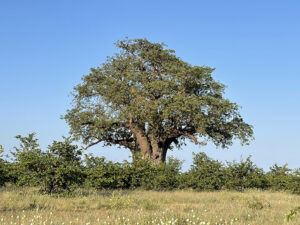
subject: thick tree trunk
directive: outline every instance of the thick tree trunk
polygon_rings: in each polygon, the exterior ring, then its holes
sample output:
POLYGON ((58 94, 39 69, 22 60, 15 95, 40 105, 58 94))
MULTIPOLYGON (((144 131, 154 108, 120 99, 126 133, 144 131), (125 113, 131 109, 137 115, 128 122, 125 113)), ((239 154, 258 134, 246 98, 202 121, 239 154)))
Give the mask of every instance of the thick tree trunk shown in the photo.
POLYGON ((141 157, 145 159, 151 159, 155 162, 153 163, 159 164, 163 162, 165 162, 166 158, 167 149, 163 143, 158 141, 154 138, 149 138, 143 139, 143 141, 140 140, 138 141, 139 138, 137 138, 138 145, 136 149, 135 148, 135 153, 140 153, 141 157))
POLYGON ((142 129, 138 126, 132 123, 131 122, 130 127, 130 128, 136 140, 136 147, 134 151, 136 153, 140 153, 142 157, 143 158, 147 158, 151 159, 156 163, 158 164, 164 162, 166 159, 166 155, 168 147, 165 143, 161 141, 156 137, 150 134, 151 135, 146 135, 143 129, 142 129))
POLYGON ((136 147, 134 151, 137 153, 141 153, 143 158, 150 158, 151 152, 151 146, 148 140, 148 139, 145 134, 144 131, 137 126, 131 123, 130 128, 136 140, 136 147))
POLYGON ((152 152, 151 157, 151 159, 153 159, 155 163, 159 164, 160 163, 165 162, 166 158, 166 156, 167 150, 163 148, 160 148, 156 149, 152 152))
POLYGON ((157 164, 161 164, 159 163, 165 162, 166 158, 167 149, 164 148, 157 145, 158 144, 151 145, 151 143, 149 143, 150 145, 150 152, 149 149, 145 146, 139 146, 135 151, 135 153, 140 153, 142 157, 142 158, 147 159, 151 159, 157 164))
POLYGON ((160 142, 154 137, 150 137, 151 151, 151 153, 150 158, 152 159, 158 164, 165 161, 166 157, 167 149, 165 147, 164 143, 160 142))

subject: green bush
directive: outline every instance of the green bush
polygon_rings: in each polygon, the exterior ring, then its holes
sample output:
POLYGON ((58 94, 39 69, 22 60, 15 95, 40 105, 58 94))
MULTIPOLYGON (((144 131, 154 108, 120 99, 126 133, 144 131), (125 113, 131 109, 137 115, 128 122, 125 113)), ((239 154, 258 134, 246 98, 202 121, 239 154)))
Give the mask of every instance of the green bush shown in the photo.
POLYGON ((294 193, 300 194, 300 169, 297 169, 293 171, 291 169, 287 168, 287 164, 283 165, 284 166, 279 166, 276 164, 271 167, 270 166, 270 171, 266 175, 269 181, 271 189, 275 190, 279 190, 290 191, 294 193))
POLYGON ((14 158, 14 162, 10 165, 10 169, 9 173, 10 181, 14 183, 19 186, 37 186, 41 185, 41 172, 44 166, 42 162, 42 158, 44 157, 45 153, 43 153, 39 146, 38 141, 35 137, 35 133, 30 133, 27 137, 23 137, 19 135, 15 137, 20 141, 19 147, 15 147, 15 151, 12 154, 14 158))
POLYGON ((265 207, 263 202, 260 200, 256 198, 251 199, 253 200, 247 200, 247 202, 248 208, 256 210, 260 210, 264 208, 265 207))
POLYGON ((169 158, 165 164, 156 165, 151 160, 137 158, 131 163, 125 161, 122 163, 114 163, 110 161, 106 161, 104 157, 94 157, 91 155, 85 155, 85 171, 86 175, 85 186, 94 187, 98 189, 126 189, 130 188, 132 189, 139 188, 149 190, 168 190, 177 188, 178 184, 177 180, 181 166, 181 161, 171 158, 169 158))
POLYGON ((300 213, 300 206, 297 207, 291 210, 286 214, 286 218, 287 222, 289 222, 295 219, 296 216, 299 211, 300 213))
POLYGON ((6 180, 6 166, 4 160, 0 158, 0 186, 3 186, 5 184, 6 180))
POLYGON ((300 194, 300 168, 296 169, 295 169, 292 174, 291 184, 289 188, 290 191, 292 191, 292 193, 296 194, 300 194))
POLYGON ((182 162, 176 159, 169 157, 166 162, 158 165, 153 163, 151 160, 146 159, 142 159, 134 160, 129 171, 131 188, 139 188, 149 190, 170 190, 178 188, 179 184, 178 180, 179 180, 180 173, 182 162))
POLYGON ((181 188, 191 188, 197 190, 218 190, 222 189, 224 182, 225 177, 223 164, 216 160, 209 158, 205 153, 201 152, 195 155, 194 153, 193 163, 189 172, 182 175, 180 185, 181 188))
POLYGON ((242 160, 239 162, 234 161, 232 162, 227 162, 226 173, 226 179, 225 188, 228 189, 232 189, 242 191, 242 190, 251 188, 264 189, 268 188, 269 186, 268 180, 265 175, 263 169, 257 167, 251 160, 251 156, 250 156, 245 159, 247 160, 242 160))
POLYGON ((1 144, 0 146, 0 186, 3 186, 7 181, 8 179, 7 172, 8 174, 7 163, 3 158, 3 154, 4 150, 1 144))
POLYGON ((81 156, 82 152, 77 146, 72 144, 71 138, 64 138, 64 141, 53 141, 52 145, 48 146, 48 152, 42 157, 41 161, 43 165, 43 170, 41 171, 42 183, 42 192, 51 194, 54 193, 60 193, 71 192, 77 187, 81 185, 84 181, 85 176, 81 160, 81 156))
POLYGON ((129 176, 127 167, 129 163, 125 162, 123 164, 119 163, 114 163, 110 161, 107 162, 104 157, 95 157, 91 155, 85 155, 85 172, 86 176, 85 185, 89 187, 93 187, 99 189, 120 189, 129 188, 130 184, 129 183, 129 176))
POLYGON ((158 166, 158 173, 154 180, 153 181, 154 184, 153 189, 160 190, 171 190, 175 189, 179 187, 179 182, 180 172, 182 165, 182 161, 179 160, 172 157, 168 157, 167 162, 159 165, 158 166))
POLYGON ((91 155, 86 155, 84 160, 81 159, 82 152, 77 146, 72 144, 72 138, 66 138, 62 141, 55 141, 49 146, 47 151, 43 152, 39 146, 38 141, 35 137, 35 133, 32 133, 25 137, 16 136, 20 143, 12 153, 13 161, 9 162, 2 157, 3 149, 0 145, 0 186, 3 186, 6 182, 10 182, 20 186, 40 186, 43 193, 59 193, 72 192, 75 188, 83 185, 87 187, 92 187, 98 189, 134 189, 138 188, 148 190, 171 190, 175 189, 216 190, 227 189, 240 191, 251 188, 279 190, 289 191, 293 193, 300 194, 300 168, 293 171, 286 166, 288 165, 280 166, 276 164, 270 168, 270 171, 266 173, 252 162, 250 156, 245 160, 229 162, 225 164, 210 158, 204 153, 194 154, 193 163, 190 170, 184 173, 180 173, 182 162, 176 159, 169 157, 165 163, 157 164, 150 160, 135 156, 132 163, 125 161, 121 163, 115 163, 110 161, 106 161, 104 157, 95 157, 91 155))

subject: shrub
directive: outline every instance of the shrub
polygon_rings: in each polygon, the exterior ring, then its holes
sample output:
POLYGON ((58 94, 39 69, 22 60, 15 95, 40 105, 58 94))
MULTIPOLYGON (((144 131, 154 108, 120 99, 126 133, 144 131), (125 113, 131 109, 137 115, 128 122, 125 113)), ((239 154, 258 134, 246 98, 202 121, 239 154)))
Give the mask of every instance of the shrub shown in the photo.
POLYGON ((19 135, 15 137, 20 141, 19 147, 14 147, 15 151, 12 154, 14 158, 14 162, 12 164, 9 172, 10 180, 19 186, 24 186, 22 185, 31 186, 37 186, 41 184, 41 170, 43 169, 42 158, 44 157, 44 153, 41 150, 38 143, 38 139, 35 138, 35 133, 30 133, 27 137, 23 137, 19 135))
POLYGON ((130 169, 131 185, 132 188, 139 188, 149 190, 170 190, 178 188, 179 182, 178 184, 182 162, 179 160, 169 157, 165 163, 158 164, 154 164, 151 160, 146 159, 142 159, 134 160, 132 164, 130 169))
POLYGON ((179 180, 181 167, 183 162, 179 160, 172 157, 168 157, 167 162, 159 165, 158 166, 158 173, 156 177, 154 178, 153 183, 154 184, 153 189, 160 190, 172 190, 178 188, 179 184, 179 180))
POLYGON ((248 200, 247 203, 248 207, 252 209, 259 210, 263 209, 264 207, 264 205, 262 201, 256 198, 251 199, 253 200, 248 200))
POLYGON ((276 164, 270 167, 270 172, 267 173, 269 181, 273 190, 287 190, 289 186, 290 181, 290 177, 289 174, 291 171, 291 169, 287 168, 287 164, 283 165, 284 166, 279 166, 276 164))
POLYGON ((292 174, 291 184, 289 188, 289 190, 293 191, 291 192, 295 194, 300 194, 300 168, 296 169, 295 169, 292 174))
POLYGON ((127 172, 130 176, 130 186, 132 189, 136 188, 149 189, 152 185, 153 187, 152 182, 154 178, 156 173, 153 162, 152 163, 149 159, 135 158, 129 167, 127 167, 127 172))
POLYGON ((225 186, 228 189, 232 189, 241 191, 245 189, 253 188, 264 189, 269 187, 268 181, 265 175, 263 170, 257 167, 251 160, 251 156, 250 156, 245 159, 247 160, 242 160, 242 158, 240 162, 232 161, 234 162, 227 162, 226 173, 227 176, 225 186))
POLYGON ((194 154, 193 163, 190 170, 184 173, 180 173, 182 162, 176 159, 169 157, 166 162, 157 165, 149 159, 143 159, 137 155, 134 158, 132 163, 125 161, 122 163, 115 163, 110 161, 106 161, 104 157, 95 157, 90 154, 85 156, 84 162, 81 158, 82 151, 77 146, 72 144, 72 138, 66 138, 62 141, 55 141, 49 146, 47 151, 43 152, 40 148, 34 132, 23 138, 21 135, 15 136, 21 144, 12 152, 13 158, 13 162, 9 162, 3 159, 3 149, 0 144, 0 186, 3 186, 8 181, 20 186, 42 186, 41 190, 45 193, 69 193, 83 184, 88 187, 93 187, 97 189, 133 189, 137 188, 149 190, 167 190, 191 188, 197 190, 214 190, 229 189, 241 191, 250 188, 281 190, 291 191, 293 193, 300 194, 300 168, 293 171, 286 166, 273 165, 268 173, 259 168, 251 161, 251 157, 246 158, 246 160, 227 162, 225 165, 218 161, 210 158, 204 153, 194 154))
POLYGON ((286 218, 287 222, 294 220, 298 212, 300 212, 300 206, 298 207, 297 207, 291 210, 286 214, 286 218))
POLYGON ((222 189, 225 177, 223 164, 216 160, 211 160, 205 153, 201 152, 197 154, 194 154, 193 163, 189 172, 184 174, 181 179, 181 183, 180 188, 190 188, 198 190, 218 190, 222 189))
POLYGON ((110 161, 107 162, 104 157, 95 157, 91 155, 85 155, 85 172, 86 176, 85 185, 91 187, 99 189, 118 189, 129 188, 130 184, 129 183, 129 175, 124 168, 127 167, 127 162, 122 163, 114 163, 110 161))
POLYGON ((8 179, 7 174, 8 170, 7 169, 7 162, 1 157, 3 157, 2 153, 3 155, 4 150, 1 144, 0 146, 0 186, 3 186, 7 180, 8 179))
POLYGON ((60 193, 71 192, 77 187, 83 183, 84 179, 84 174, 82 166, 81 157, 81 150, 77 146, 72 144, 72 139, 63 137, 65 141, 54 141, 52 145, 48 146, 48 151, 42 159, 43 168, 41 176, 42 176, 42 192, 51 194, 54 193, 60 193))
POLYGON ((168 158, 167 162, 159 165, 154 164, 151 160, 147 159, 135 158, 132 163, 125 161, 122 163, 114 163, 110 161, 106 161, 104 157, 94 157, 91 155, 85 155, 85 162, 86 180, 85 182, 86 186, 93 187, 100 189, 125 189, 129 188, 133 189, 138 188, 149 190, 170 190, 178 187, 178 178, 181 167, 181 161, 172 158, 168 158))
POLYGON ((293 171, 291 169, 287 168, 287 164, 283 165, 284 166, 279 166, 276 164, 271 167, 270 168, 270 172, 267 173, 267 176, 270 183, 270 187, 274 190, 288 190, 294 193, 299 194, 300 194, 300 169, 297 169, 293 171))

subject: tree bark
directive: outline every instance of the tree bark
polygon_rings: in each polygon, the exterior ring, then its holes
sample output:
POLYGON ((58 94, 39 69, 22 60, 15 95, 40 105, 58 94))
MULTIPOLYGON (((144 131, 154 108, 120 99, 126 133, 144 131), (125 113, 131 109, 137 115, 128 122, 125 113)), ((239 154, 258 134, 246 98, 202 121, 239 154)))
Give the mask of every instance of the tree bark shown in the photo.
POLYGON ((159 138, 155 137, 151 135, 146 135, 143 130, 137 127, 132 127, 132 131, 135 137, 137 144, 135 151, 135 153, 141 153, 142 158, 147 159, 151 159, 157 164, 164 162, 166 159, 167 147, 165 143, 163 141, 159 141, 159 138))
POLYGON ((150 158, 151 154, 151 146, 149 142, 148 143, 148 139, 143 130, 136 125, 131 123, 130 125, 130 129, 134 136, 136 140, 136 145, 135 152, 141 153, 143 158, 150 158))
POLYGON ((129 123, 128 127, 131 131, 136 141, 135 149, 134 149, 133 153, 141 153, 142 158, 147 159, 151 159, 157 164, 161 164, 159 163, 165 162, 166 158, 167 151, 171 143, 171 142, 164 140, 165 141, 160 140, 160 138, 150 133, 146 134, 143 128, 141 127, 137 124, 133 123, 132 119, 130 119, 130 123, 129 123))
POLYGON ((159 141, 158 139, 152 136, 150 136, 151 152, 150 158, 156 163, 158 164, 164 162, 166 159, 167 148, 166 148, 164 143, 159 141))

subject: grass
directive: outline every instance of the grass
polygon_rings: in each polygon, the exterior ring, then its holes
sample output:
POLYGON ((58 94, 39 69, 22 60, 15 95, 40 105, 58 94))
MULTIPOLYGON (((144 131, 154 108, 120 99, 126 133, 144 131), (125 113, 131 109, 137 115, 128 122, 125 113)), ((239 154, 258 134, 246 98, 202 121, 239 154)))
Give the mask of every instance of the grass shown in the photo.
POLYGON ((216 224, 263 225, 300 224, 300 215, 296 215, 294 219, 289 222, 285 219, 285 215, 290 211, 300 205, 300 196, 281 192, 271 192, 250 190, 242 193, 225 191, 213 192, 178 191, 170 192, 140 191, 110 191, 78 190, 73 197, 58 197, 39 194, 37 189, 29 188, 20 188, 9 187, 0 189, 0 224, 14 224, 18 225, 37 224, 91 224, 164 224, 200 224, 211 225, 216 224))

